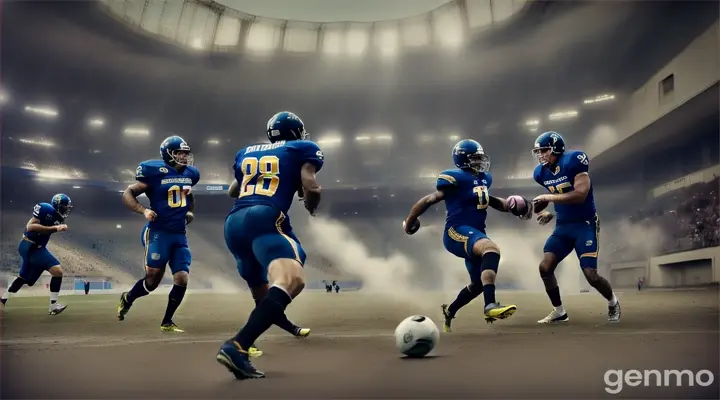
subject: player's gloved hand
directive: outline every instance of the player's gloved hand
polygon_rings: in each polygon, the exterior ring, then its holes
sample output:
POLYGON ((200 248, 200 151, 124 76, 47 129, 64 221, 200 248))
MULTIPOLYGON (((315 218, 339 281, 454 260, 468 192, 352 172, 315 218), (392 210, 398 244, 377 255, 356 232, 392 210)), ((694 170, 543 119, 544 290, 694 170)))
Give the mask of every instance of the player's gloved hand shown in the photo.
MULTIPOLYGON (((312 216, 316 216, 316 209, 317 205, 316 204, 314 208, 308 201, 308 196, 304 196, 303 199, 304 205, 306 209, 310 214, 312 216)), ((314 188, 309 191, 313 193, 317 196, 320 196, 321 191, 322 193, 322 188, 323 187, 319 186, 316 188, 314 188)))
POLYGON ((534 212, 539 214, 540 213, 549 205, 549 200, 547 200, 547 195, 541 195, 534 198, 532 203, 534 212))
POLYGON ((59 224, 61 225, 56 225, 56 232, 68 231, 68 226, 65 224, 59 224))
POLYGON ((145 217, 148 221, 152 222, 157 218, 157 214, 152 210, 148 209, 145 209, 143 213, 145 217))
POLYGON ((406 234, 411 235, 415 233, 419 230, 421 225, 419 219, 414 219, 411 223, 407 223, 407 219, 403 221, 403 228, 406 234))
POLYGON ((194 215, 193 212, 188 211, 185 217, 186 225, 191 223, 194 219, 194 215))
POLYGON ((523 199, 524 201, 527 206, 525 212, 520 215, 516 215, 522 220, 529 220, 532 216, 534 209, 534 203, 531 202, 524 198, 523 199))
POLYGON ((551 212, 547 211, 543 211, 543 212, 538 213, 537 220, 540 225, 545 225, 550 222, 554 218, 554 214, 551 212))

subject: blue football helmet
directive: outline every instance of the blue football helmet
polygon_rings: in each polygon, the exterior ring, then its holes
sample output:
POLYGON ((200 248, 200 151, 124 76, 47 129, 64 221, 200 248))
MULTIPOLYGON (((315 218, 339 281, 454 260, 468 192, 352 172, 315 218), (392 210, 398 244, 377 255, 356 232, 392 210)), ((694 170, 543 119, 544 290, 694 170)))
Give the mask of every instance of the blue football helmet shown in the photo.
POLYGON ((194 160, 191 152, 191 148, 184 139, 179 136, 174 135, 168 137, 161 143, 160 152, 163 161, 169 165, 174 166, 179 165, 183 166, 192 165, 194 160))
POLYGON ((490 159, 488 155, 484 153, 482 146, 475 140, 465 139, 456 144, 453 149, 453 159, 455 166, 461 169, 469 169, 477 173, 484 172, 488 172, 490 168, 490 159))
POLYGON ((552 131, 547 132, 543 133, 536 139, 533 150, 533 155, 540 164, 544 165, 548 165, 550 161, 548 156, 552 155, 561 156, 565 151, 565 141, 559 133, 552 131))
POLYGON ((267 122, 267 135, 270 142, 273 143, 284 140, 284 141, 301 140, 306 139, 309 135, 305 130, 303 121, 298 116, 291 112, 284 111, 276 114, 267 122))
POLYGON ((65 194, 61 193, 54 195, 51 201, 51 204, 56 211, 64 218, 67 218, 70 214, 73 208, 72 203, 70 197, 65 194))

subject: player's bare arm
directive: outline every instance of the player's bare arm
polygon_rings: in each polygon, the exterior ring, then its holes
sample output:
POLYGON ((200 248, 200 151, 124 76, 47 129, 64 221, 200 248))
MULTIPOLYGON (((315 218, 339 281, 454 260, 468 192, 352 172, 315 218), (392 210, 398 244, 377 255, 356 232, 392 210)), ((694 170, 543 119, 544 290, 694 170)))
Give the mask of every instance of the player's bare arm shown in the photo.
POLYGON ((37 232, 42 234, 46 234, 58 232, 67 230, 67 225, 64 224, 52 226, 44 226, 41 224, 39 219, 32 217, 26 225, 27 232, 37 232))
POLYGON ((547 194, 539 196, 534 199, 534 202, 538 200, 546 202, 550 202, 558 204, 579 204, 584 202, 588 195, 590 190, 591 184, 588 172, 583 172, 576 175, 574 179, 574 190, 568 193, 556 194, 547 194))
POLYGON ((507 203, 506 199, 505 199, 498 197, 493 196, 489 196, 489 206, 494 209, 498 211, 505 212, 509 212, 510 210, 507 203))
POLYGON ((305 163, 301 170, 301 179, 304 196, 305 207, 312 215, 318 207, 319 206, 322 188, 318 183, 316 177, 316 168, 313 164, 305 163))
POLYGON ((187 200, 189 203, 188 211, 185 218, 186 220, 186 224, 187 224, 191 223, 194 219, 195 202, 194 195, 193 193, 189 193, 187 196, 187 200))
POLYGON ((438 190, 433 193, 427 195, 423 197, 414 204, 405 220, 404 226, 407 233, 415 224, 418 218, 423 214, 432 206, 444 200, 445 197, 444 192, 438 190))
POLYGON ((240 186, 237 180, 233 180, 233 182, 231 183, 227 193, 229 197, 233 198, 237 198, 240 194, 240 186))
POLYGON ((146 219, 153 221, 157 216, 155 212, 144 207, 137 199, 138 196, 147 191, 148 185, 142 182, 136 182, 130 185, 129 185, 123 193, 123 202, 131 211, 144 215, 146 219))

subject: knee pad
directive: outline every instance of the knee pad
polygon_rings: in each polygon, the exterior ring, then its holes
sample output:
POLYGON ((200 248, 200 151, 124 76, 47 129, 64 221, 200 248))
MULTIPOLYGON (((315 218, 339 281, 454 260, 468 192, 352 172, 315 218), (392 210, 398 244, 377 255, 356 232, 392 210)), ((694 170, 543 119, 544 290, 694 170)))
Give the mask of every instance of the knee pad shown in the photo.
POLYGON ((499 266, 500 254, 496 252, 487 252, 483 254, 481 264, 481 274, 487 270, 491 270, 496 274, 499 266))
MULTIPOLYGON (((8 289, 9 293, 16 293, 23 285, 27 284, 26 280, 25 279, 21 277, 17 277, 12 283, 8 289)), ((28 284, 28 286, 33 286, 34 282, 32 284, 28 284)))

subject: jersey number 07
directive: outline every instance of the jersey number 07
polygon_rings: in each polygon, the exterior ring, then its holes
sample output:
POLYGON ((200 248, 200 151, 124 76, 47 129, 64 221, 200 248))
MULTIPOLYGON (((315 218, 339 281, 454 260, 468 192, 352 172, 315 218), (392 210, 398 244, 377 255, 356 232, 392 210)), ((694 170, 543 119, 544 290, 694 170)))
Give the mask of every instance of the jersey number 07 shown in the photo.
POLYGON ((241 165, 243 176, 240 188, 240 198, 255 194, 270 197, 274 195, 278 188, 280 183, 279 170, 279 157, 268 155, 260 158, 248 157, 243 159, 241 165), (257 176, 256 184, 252 185, 248 184, 257 176))

